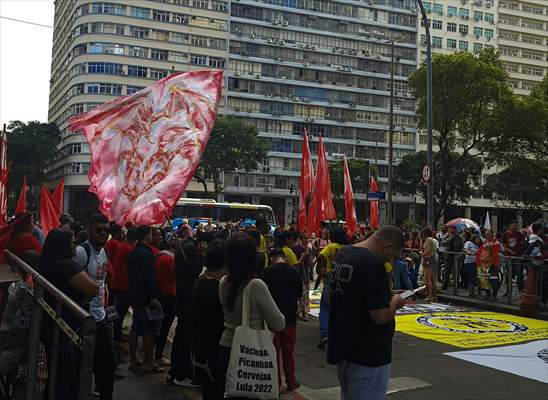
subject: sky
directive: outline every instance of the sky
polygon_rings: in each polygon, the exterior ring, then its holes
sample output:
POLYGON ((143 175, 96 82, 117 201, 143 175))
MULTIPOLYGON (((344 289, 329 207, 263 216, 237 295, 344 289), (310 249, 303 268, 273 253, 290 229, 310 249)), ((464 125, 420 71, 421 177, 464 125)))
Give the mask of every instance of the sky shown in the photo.
MULTIPOLYGON (((51 55, 53 29, 0 18, 0 123, 8 123, 13 120, 47 122, 51 55)), ((22 20, 45 25, 53 27, 54 17, 54 0, 0 0, 0 16, 22 20)))

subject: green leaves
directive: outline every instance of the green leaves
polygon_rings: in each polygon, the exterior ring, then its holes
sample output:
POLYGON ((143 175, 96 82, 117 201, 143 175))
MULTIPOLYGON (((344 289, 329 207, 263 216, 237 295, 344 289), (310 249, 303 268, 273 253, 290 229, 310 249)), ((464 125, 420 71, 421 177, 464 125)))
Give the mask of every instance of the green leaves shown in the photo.
MULTIPOLYGON (((368 186, 369 174, 368 170, 369 164, 366 160, 358 159, 347 159, 348 166, 352 184, 353 192, 356 193, 364 193, 368 191, 368 186)), ((335 162, 331 162, 329 165, 329 170, 331 182, 331 190, 334 197, 338 199, 342 199, 344 195, 344 169, 343 160, 335 162)))

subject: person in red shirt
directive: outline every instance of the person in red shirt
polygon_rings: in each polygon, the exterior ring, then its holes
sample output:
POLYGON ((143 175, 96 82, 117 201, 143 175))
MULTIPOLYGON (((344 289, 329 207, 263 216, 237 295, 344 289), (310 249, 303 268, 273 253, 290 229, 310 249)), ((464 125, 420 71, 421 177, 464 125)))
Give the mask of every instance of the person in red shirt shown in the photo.
POLYGON ((152 238, 150 247, 155 257, 158 257, 158 254, 160 250, 160 246, 161 246, 163 241, 163 237, 161 232, 158 228, 153 228, 152 231, 152 238))
POLYGON ((121 226, 116 224, 112 224, 110 228, 110 232, 111 236, 110 240, 108 240, 104 247, 107 254, 108 258, 111 263, 115 260, 116 255, 116 251, 119 244, 124 241, 124 232, 121 226))
POLYGON ((123 337, 121 332, 124 319, 129 309, 128 290, 127 265, 128 258, 136 242, 136 227, 130 227, 127 232, 127 241, 119 242, 116 247, 115 258, 111 261, 112 267, 112 278, 110 284, 110 294, 112 301, 116 308, 119 317, 114 323, 114 341, 120 341, 128 339, 123 337))
MULTIPOLYGON (((504 233, 501 241, 506 255, 512 257, 521 257, 524 243, 523 235, 518 231, 518 225, 516 221, 512 221, 507 232, 504 233)), ((517 282, 520 292, 524 290, 524 268, 522 260, 512 260, 512 272, 513 276, 517 276, 517 282)))
MULTIPOLYGON (((42 246, 37 238, 32 234, 34 225, 32 213, 24 222, 15 228, 11 238, 11 242, 9 248, 21 259, 26 251, 33 251, 40 255, 42 251, 42 246)), ((32 266, 35 268, 37 266, 32 266)))
MULTIPOLYGON (((175 297, 176 291, 175 278, 174 257, 173 248, 158 251, 156 265, 156 279, 161 292, 161 297, 160 301, 162 305, 164 316, 161 327, 160 334, 155 337, 155 361, 157 365, 164 366, 170 365, 170 362, 164 356, 164 350, 168 335, 175 317, 175 297)), ((155 236, 153 231, 153 241, 155 236)))

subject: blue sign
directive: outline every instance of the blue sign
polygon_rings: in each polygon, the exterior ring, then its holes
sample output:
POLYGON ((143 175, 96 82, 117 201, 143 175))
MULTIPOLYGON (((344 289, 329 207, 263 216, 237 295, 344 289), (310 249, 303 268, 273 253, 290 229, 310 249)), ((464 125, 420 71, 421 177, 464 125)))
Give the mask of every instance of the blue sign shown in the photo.
POLYGON ((367 197, 368 200, 385 200, 386 198, 386 192, 368 192, 367 197))

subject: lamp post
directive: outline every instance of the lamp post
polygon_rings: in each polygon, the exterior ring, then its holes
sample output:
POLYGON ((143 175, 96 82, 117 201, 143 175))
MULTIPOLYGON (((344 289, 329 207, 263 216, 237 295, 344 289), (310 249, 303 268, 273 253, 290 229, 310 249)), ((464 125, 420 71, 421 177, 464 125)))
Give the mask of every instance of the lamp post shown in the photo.
POLYGON ((394 40, 390 39, 391 51, 391 67, 390 78, 391 82, 390 99, 390 110, 389 133, 388 160, 388 188, 387 211, 387 224, 393 224, 393 202, 392 198, 393 194, 393 147, 394 125, 394 40))
POLYGON ((420 11, 425 29, 426 43, 427 84, 427 164, 430 170, 430 178, 427 182, 427 196, 426 200, 427 210, 427 222, 430 227, 435 227, 434 214, 433 178, 433 152, 432 148, 433 144, 432 129, 432 64, 431 41, 429 24, 427 15, 425 11, 424 5, 422 0, 416 0, 420 11))

